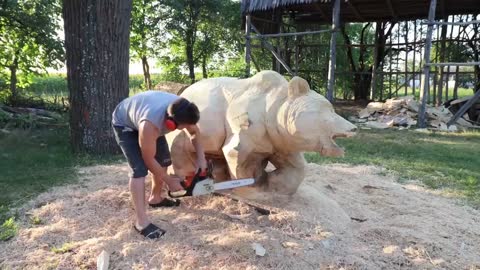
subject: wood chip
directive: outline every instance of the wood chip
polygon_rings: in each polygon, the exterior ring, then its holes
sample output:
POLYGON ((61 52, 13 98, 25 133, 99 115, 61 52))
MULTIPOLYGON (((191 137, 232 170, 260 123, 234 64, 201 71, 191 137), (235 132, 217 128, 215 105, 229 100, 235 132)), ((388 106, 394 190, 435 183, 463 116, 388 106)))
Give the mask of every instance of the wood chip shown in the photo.
POLYGON ((248 213, 248 214, 239 215, 227 214, 226 215, 232 219, 240 220, 244 220, 252 215, 250 214, 252 213, 248 213))
POLYGON ((266 250, 261 244, 257 243, 253 243, 252 246, 252 247, 255 251, 255 254, 258 256, 263 256, 261 257, 265 256, 266 252, 266 250))
POLYGON ((97 258, 97 270, 108 270, 109 264, 109 260, 110 254, 104 250, 103 250, 97 258))
POLYGON ((296 248, 300 248, 300 245, 298 243, 292 242, 283 242, 282 245, 285 248, 290 248, 294 249, 296 248))

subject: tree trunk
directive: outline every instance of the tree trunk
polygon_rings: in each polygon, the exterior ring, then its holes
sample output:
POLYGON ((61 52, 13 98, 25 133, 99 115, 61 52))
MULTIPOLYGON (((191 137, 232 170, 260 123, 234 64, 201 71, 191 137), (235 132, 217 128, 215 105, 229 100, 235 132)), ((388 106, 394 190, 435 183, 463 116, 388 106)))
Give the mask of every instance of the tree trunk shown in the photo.
POLYGON ((354 90, 354 96, 355 100, 368 100, 370 88, 372 80, 372 78, 371 74, 355 74, 354 77, 354 86, 353 84, 354 90))
MULTIPOLYGON (((350 71, 354 73, 353 76, 353 82, 354 100, 368 100, 369 96, 370 87, 372 78, 372 74, 371 74, 373 67, 369 65, 369 74, 364 74, 364 72, 367 72, 367 67, 365 63, 366 46, 361 46, 358 61, 358 65, 355 64, 355 62, 351 46, 347 46, 346 52, 350 67, 350 71)), ((364 24, 361 34, 360 45, 365 45, 365 33, 371 23, 364 24)), ((351 45, 351 41, 346 31, 345 26, 342 26, 341 29, 346 45, 351 45)))
POLYGON ((144 79, 145 87, 150 90, 152 87, 151 76, 150 76, 148 60, 146 56, 142 56, 141 61, 142 59, 142 66, 144 75, 144 79))
POLYGON ((119 152, 119 148, 115 142, 111 124, 111 115, 117 104, 129 94, 128 82, 129 52, 129 37, 132 0, 64 0, 63 7, 68 85, 69 90, 71 139, 72 147, 75 152, 85 152, 95 154, 103 154, 119 152))
POLYGON ((13 63, 13 65, 9 67, 10 71, 10 90, 12 95, 10 101, 12 105, 13 106, 15 106, 17 104, 18 98, 18 93, 16 85, 17 83, 17 74, 16 74, 18 67, 18 59, 19 58, 15 57, 13 63))
POLYGON ((193 49, 194 43, 193 39, 194 39, 193 35, 194 35, 192 31, 187 31, 186 42, 186 49, 187 63, 189 70, 189 75, 192 85, 195 81, 194 61, 194 54, 193 49))
POLYGON ((202 59, 202 71, 203 77, 204 79, 208 78, 207 64, 207 60, 205 56, 203 56, 202 59))

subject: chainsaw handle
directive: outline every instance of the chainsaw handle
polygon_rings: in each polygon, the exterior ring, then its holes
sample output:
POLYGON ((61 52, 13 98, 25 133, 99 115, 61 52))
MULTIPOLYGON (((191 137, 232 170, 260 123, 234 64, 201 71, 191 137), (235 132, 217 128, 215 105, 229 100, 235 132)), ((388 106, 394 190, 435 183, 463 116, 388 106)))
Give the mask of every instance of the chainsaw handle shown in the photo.
POLYGON ((168 195, 172 198, 179 198, 183 197, 192 196, 193 189, 194 189, 196 184, 201 181, 206 179, 209 177, 213 178, 212 176, 213 166, 213 162, 209 160, 207 168, 202 170, 200 167, 194 175, 195 176, 188 176, 185 180, 181 182, 181 184, 184 189, 185 190, 176 191, 174 192, 168 191, 168 195))
POLYGON ((205 170, 198 169, 197 173, 193 176, 187 176, 185 180, 181 182, 180 183, 184 189, 182 190, 176 191, 174 192, 168 191, 168 195, 172 198, 179 198, 183 197, 192 196, 193 189, 194 189, 196 184, 201 181, 207 178, 208 172, 209 171, 205 170))

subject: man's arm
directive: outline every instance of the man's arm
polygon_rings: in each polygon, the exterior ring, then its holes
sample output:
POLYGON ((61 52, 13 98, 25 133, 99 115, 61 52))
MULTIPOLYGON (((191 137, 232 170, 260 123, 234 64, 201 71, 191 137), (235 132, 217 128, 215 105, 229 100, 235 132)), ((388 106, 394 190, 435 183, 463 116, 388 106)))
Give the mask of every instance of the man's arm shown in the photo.
POLYGON ((140 122, 139 131, 139 144, 141 149, 142 157, 147 167, 153 174, 158 176, 165 180, 168 176, 165 169, 159 164, 155 158, 156 152, 157 146, 156 148, 156 143, 159 136, 159 131, 151 122, 147 121, 140 122))
POLYGON ((191 141, 195 149, 197 157, 197 169, 199 168, 203 170, 207 169, 207 163, 205 157, 204 149, 201 140, 201 136, 200 131, 197 125, 190 125, 186 128, 188 132, 189 132, 191 141))

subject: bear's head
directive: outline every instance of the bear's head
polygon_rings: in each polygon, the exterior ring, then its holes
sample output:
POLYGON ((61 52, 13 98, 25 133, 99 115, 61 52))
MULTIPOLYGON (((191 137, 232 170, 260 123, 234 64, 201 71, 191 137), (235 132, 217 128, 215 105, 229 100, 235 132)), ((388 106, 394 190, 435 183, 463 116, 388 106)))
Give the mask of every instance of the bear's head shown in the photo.
POLYGON ((299 77, 294 77, 288 84, 288 97, 285 103, 280 107, 277 117, 278 122, 289 136, 285 142, 290 151, 308 151, 317 152, 325 156, 344 156, 344 150, 335 143, 335 139, 339 137, 349 137, 356 134, 357 127, 337 114, 335 112, 331 103, 321 95, 311 90, 306 80, 299 77))

